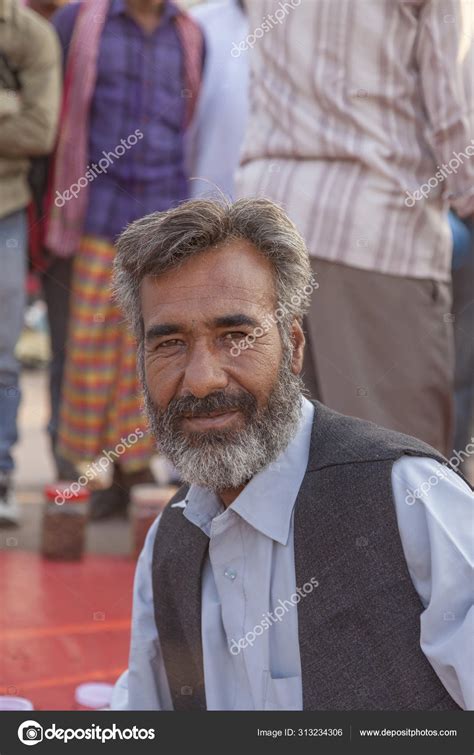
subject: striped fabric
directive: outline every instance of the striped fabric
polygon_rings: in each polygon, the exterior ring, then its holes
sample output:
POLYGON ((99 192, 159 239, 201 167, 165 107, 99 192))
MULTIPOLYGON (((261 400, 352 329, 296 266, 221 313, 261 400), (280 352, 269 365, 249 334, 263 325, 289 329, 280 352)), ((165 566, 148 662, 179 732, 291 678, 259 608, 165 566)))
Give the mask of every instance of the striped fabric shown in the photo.
POLYGON ((451 238, 446 215, 449 201, 464 216, 474 213, 474 1, 464 0, 246 0, 250 34, 241 44, 251 47, 251 113, 237 180, 238 196, 265 195, 283 205, 304 236, 311 255, 363 269, 404 276, 444 280, 450 279, 451 238), (407 192, 415 192, 431 179, 426 196, 412 202, 407 192), (452 160, 453 171, 437 179, 435 174, 452 160))
POLYGON ((124 325, 121 313, 111 299, 110 286, 115 249, 109 242, 90 237, 84 237, 74 263, 73 292, 70 316, 70 329, 61 407, 58 452, 78 465, 90 463, 108 451, 114 451, 121 442, 119 464, 127 472, 146 467, 153 451, 153 444, 140 409, 139 391, 136 373, 136 346, 131 334, 124 325), (134 442, 137 427, 143 432, 143 437, 134 442), (122 442, 130 437, 129 448, 122 442))

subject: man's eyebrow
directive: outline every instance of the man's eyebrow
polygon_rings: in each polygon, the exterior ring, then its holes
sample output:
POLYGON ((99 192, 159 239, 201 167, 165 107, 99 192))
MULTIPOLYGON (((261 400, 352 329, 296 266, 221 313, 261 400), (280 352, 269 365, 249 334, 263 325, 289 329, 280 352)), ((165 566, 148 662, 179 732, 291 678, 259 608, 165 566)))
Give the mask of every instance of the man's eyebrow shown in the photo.
POLYGON ((225 327, 248 326, 255 328, 258 327, 259 323, 258 321, 251 317, 242 313, 221 316, 214 319, 213 324, 218 327, 225 327))
MULTIPOLYGON (((242 313, 224 315, 213 319, 211 324, 215 327, 228 327, 247 326, 255 328, 259 325, 258 321, 251 317, 242 313)), ((175 334, 184 330, 182 325, 175 323, 164 323, 150 326, 147 330, 145 336, 146 341, 161 337, 175 334)))
POLYGON ((182 328, 179 324, 170 323, 158 324, 150 326, 147 330, 144 338, 148 341, 158 337, 160 337, 174 334, 182 330, 182 328))

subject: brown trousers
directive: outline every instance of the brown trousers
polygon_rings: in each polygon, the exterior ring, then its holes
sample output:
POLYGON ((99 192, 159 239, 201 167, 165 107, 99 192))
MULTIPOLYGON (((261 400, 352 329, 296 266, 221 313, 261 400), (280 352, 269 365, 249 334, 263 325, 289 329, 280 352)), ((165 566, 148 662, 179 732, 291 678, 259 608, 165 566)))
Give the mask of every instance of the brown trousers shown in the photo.
POLYGON ((306 320, 306 352, 303 376, 310 393, 331 408, 345 414, 359 417, 424 440, 446 456, 452 451, 454 351, 450 284, 422 279, 406 278, 363 270, 312 257, 312 268, 320 287, 312 293, 311 307, 306 320))

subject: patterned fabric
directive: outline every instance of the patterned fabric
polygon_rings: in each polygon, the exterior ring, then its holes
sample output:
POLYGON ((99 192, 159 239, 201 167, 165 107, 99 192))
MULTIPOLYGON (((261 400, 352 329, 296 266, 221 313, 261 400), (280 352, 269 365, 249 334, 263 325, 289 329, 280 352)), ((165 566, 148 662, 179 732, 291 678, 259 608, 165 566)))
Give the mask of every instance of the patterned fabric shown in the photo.
POLYGON ((90 463, 108 451, 114 451, 120 443, 118 464, 127 472, 146 467, 153 452, 153 442, 146 430, 146 425, 140 409, 139 390, 136 374, 136 346, 131 334, 124 324, 120 311, 111 299, 110 286, 115 249, 110 243, 96 238, 84 237, 74 261, 73 286, 70 320, 70 330, 60 417, 58 452, 77 464, 90 463), (133 437, 139 427, 144 436, 135 441, 133 437), (130 448, 122 442, 129 437, 130 448))
POLYGON ((240 45, 251 45, 251 112, 238 180, 238 196, 265 195, 283 205, 305 238, 312 256, 382 273, 442 280, 450 279, 451 238, 447 218, 449 202, 464 216, 474 212, 474 3, 470 0, 301 0, 251 0, 246 3, 251 33, 240 45), (424 183, 424 196, 415 194, 424 183))
POLYGON ((102 28, 108 9, 108 0, 85 0, 80 9, 71 43, 65 77, 63 98, 57 147, 54 162, 51 192, 51 207, 46 232, 46 245, 57 254, 72 254, 76 252, 82 228, 82 222, 87 206, 87 193, 84 189, 71 201, 66 202, 59 208, 54 202, 58 193, 62 195, 67 190, 86 173, 88 145, 88 126, 90 107, 97 74, 97 59, 102 28))
POLYGON ((46 245, 61 257, 75 254, 81 236, 85 233, 114 240, 127 223, 154 210, 168 209, 170 202, 178 202, 186 198, 186 180, 183 164, 182 134, 192 116, 200 84, 203 49, 202 35, 194 21, 167 0, 160 24, 151 35, 146 35, 129 15, 124 0, 86 0, 79 6, 64 7, 54 19, 67 62, 61 127, 49 195, 49 211, 46 245), (71 197, 70 193, 73 184, 80 187, 71 197))

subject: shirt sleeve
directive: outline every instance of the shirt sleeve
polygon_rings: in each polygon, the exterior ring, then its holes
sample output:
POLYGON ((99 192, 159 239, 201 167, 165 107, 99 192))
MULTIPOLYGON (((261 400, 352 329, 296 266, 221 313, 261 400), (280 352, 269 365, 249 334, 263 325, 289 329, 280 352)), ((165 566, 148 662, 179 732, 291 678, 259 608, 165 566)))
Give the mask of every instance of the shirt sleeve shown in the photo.
POLYGON ((420 9, 419 28, 416 53, 421 79, 421 92, 428 120, 428 131, 426 135, 436 158, 444 188, 444 195, 459 215, 463 218, 474 213, 474 100, 474 4, 469 0, 426 0, 420 9))
POLYGON ((53 148, 59 114, 60 96, 60 54, 58 41, 55 33, 46 22, 31 12, 33 18, 26 16, 21 37, 21 65, 18 75, 20 86, 17 111, 1 118, 0 133, 0 157, 21 158, 48 154, 53 148))
POLYGON ((474 541, 474 494, 467 484, 451 470, 432 459, 404 456, 393 465, 392 484, 400 536, 410 575, 425 609, 421 615, 420 647, 451 697, 464 709, 474 709, 474 610, 473 603, 474 541))
POLYGON ((149 530, 142 553, 138 559, 134 582, 131 639, 128 669, 120 676, 115 685, 111 705, 112 710, 173 710, 171 698, 154 615, 152 580, 152 564, 153 548, 160 517, 158 517, 149 530))

